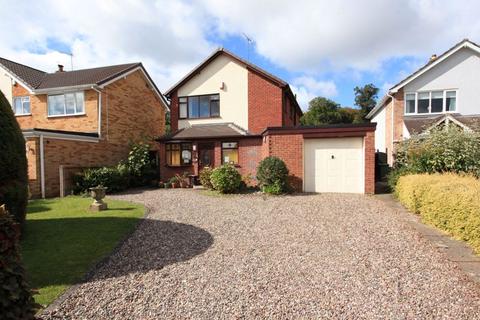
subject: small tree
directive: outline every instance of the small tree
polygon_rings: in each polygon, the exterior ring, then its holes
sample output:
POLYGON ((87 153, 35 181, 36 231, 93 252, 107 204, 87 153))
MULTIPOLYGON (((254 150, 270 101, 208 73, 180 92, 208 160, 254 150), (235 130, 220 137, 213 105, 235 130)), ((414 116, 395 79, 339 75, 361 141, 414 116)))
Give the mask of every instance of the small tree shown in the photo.
POLYGON ((267 193, 275 194, 279 194, 284 193, 288 190, 288 176, 289 172, 287 167, 283 160, 277 157, 273 156, 269 156, 261 161, 257 169, 257 178, 263 191, 267 193))
POLYGON ((305 126, 314 126, 330 124, 351 123, 355 116, 356 110, 349 108, 343 108, 335 102, 329 99, 322 97, 316 97, 309 102, 309 107, 300 120, 301 124, 305 126))
POLYGON ((28 197, 28 186, 27 163, 25 141, 19 126, 16 120, 11 107, 4 95, 0 91, 0 204, 5 204, 7 209, 13 216, 18 223, 23 224, 26 214, 26 209, 28 197))
POLYGON ((358 87, 358 86, 354 88, 355 98, 355 105, 359 107, 360 109, 354 121, 355 123, 359 123, 367 121, 365 117, 366 117, 369 112, 375 107, 377 98, 378 98, 378 94, 379 88, 372 84, 368 84, 362 87, 358 87))

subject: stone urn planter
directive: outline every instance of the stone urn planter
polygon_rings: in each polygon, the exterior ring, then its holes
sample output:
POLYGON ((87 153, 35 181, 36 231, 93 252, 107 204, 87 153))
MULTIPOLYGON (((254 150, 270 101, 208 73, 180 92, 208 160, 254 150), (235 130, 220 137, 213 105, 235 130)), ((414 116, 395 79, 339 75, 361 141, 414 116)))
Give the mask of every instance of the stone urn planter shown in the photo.
POLYGON ((107 188, 106 188, 102 186, 98 186, 89 189, 91 193, 91 195, 94 200, 94 201, 90 206, 90 210, 93 211, 99 211, 106 210, 107 208, 107 203, 103 202, 103 200, 105 197, 107 188))

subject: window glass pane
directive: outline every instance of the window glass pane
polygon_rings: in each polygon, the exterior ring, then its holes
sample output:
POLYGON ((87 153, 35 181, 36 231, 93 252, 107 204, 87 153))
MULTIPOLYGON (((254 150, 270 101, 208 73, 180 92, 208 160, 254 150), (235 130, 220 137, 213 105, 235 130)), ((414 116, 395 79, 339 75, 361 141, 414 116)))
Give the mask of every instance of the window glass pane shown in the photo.
POLYGON ((423 92, 425 93, 418 93, 418 113, 428 113, 429 111, 429 95, 428 91, 427 93, 423 92))
POLYGON ((212 101, 217 100, 219 100, 219 95, 217 94, 213 95, 211 95, 210 98, 212 101))
POLYGON ((226 149, 222 150, 222 159, 223 163, 238 164, 238 149, 226 149))
POLYGON ((415 113, 415 94, 407 94, 406 97, 405 108, 405 112, 408 113, 415 113))
POLYGON ((199 116, 202 117, 210 117, 210 96, 203 96, 199 97, 199 116))
POLYGON ((188 100, 189 118, 198 118, 199 116, 199 97, 190 97, 188 100))
POLYGON ((67 94, 65 94, 65 98, 66 114, 75 114, 75 94, 71 93, 67 94))
POLYGON ((447 91, 446 94, 446 111, 456 111, 456 92, 454 91, 447 91))
POLYGON ((187 149, 183 149, 181 154, 182 158, 182 164, 191 164, 192 154, 191 150, 187 149))
POLYGON ((26 115, 27 114, 31 113, 30 104, 30 97, 24 97, 25 98, 22 98, 23 107, 23 111, 26 115))
POLYGON ((179 99, 179 103, 186 103, 187 101, 187 97, 180 97, 179 99))
POLYGON ((64 105, 64 95, 50 95, 52 96, 48 96, 48 115, 61 115, 65 114, 64 105))
POLYGON ((216 117, 220 116, 219 104, 219 100, 213 100, 209 103, 211 103, 211 117, 216 117))
POLYGON ((431 102, 431 112, 442 112, 443 110, 443 91, 434 91, 433 93, 432 91, 431 102))
POLYGON ((222 144, 222 148, 236 148, 238 147, 238 143, 236 142, 225 142, 223 143, 222 144))
POLYGON ((182 118, 187 118, 187 104, 185 103, 181 103, 179 106, 179 117, 182 118))
POLYGON ((173 150, 175 151, 171 151, 171 165, 180 165, 180 150, 173 150))
POLYGON ((82 92, 78 92, 74 95, 76 95, 76 113, 84 113, 84 93, 82 92))
POLYGON ((23 112, 22 107, 22 103, 21 98, 14 98, 14 107, 13 109, 15 114, 22 114, 23 112))

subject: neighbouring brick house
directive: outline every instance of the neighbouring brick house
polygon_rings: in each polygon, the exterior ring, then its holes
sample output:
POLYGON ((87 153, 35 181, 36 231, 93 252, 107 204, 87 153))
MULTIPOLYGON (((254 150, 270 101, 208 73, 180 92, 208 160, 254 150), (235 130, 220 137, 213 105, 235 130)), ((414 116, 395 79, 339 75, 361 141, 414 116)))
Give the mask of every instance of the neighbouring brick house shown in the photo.
MULTIPOLYGON (((70 191, 72 173, 83 168, 113 165, 127 156, 130 149, 130 144, 142 141, 149 142, 165 133, 165 116, 169 106, 141 63, 135 63, 72 71, 64 71, 61 65, 56 73, 44 72, 0 57, 0 89, 10 101, 25 138, 28 163, 29 186, 32 197, 49 197, 62 196, 70 191)), ((153 153, 158 147, 157 143, 151 143, 153 153)))
POLYGON ((302 112, 287 82, 224 49, 220 49, 215 52, 165 93, 170 102, 172 133, 159 139, 161 167, 161 179, 166 180, 175 175, 187 172, 196 176, 204 166, 216 167, 225 163, 234 164, 243 176, 255 177, 258 164, 263 158, 273 155, 281 158, 286 162, 291 174, 291 183, 297 191, 374 193, 374 124, 328 126, 312 128, 299 127, 299 122, 302 112))
POLYGON ((478 104, 480 97, 480 91, 478 86, 480 70, 480 47, 466 38, 441 55, 432 55, 431 59, 422 67, 392 87, 371 112, 367 116, 372 122, 377 123, 376 138, 376 149, 380 154, 385 154, 389 165, 394 165, 395 144, 415 134, 424 134, 434 127, 446 125, 454 125, 467 130, 478 130, 480 126, 480 108, 478 104))

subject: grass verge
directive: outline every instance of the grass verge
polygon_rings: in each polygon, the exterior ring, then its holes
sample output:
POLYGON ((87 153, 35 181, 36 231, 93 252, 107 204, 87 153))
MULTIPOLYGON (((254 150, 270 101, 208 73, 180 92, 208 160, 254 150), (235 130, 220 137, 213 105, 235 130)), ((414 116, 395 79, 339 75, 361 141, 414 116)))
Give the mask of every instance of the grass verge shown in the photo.
POLYGON ((37 289, 39 293, 35 297, 36 302, 45 306, 52 302, 70 286, 74 284, 96 263, 109 254, 123 237, 133 230, 139 220, 143 216, 145 208, 141 205, 133 204, 125 201, 107 200, 109 210, 98 212, 90 212, 88 208, 93 199, 73 196, 63 198, 34 200, 28 204, 26 226, 21 242, 22 257, 27 271, 28 279, 32 287, 37 289))

